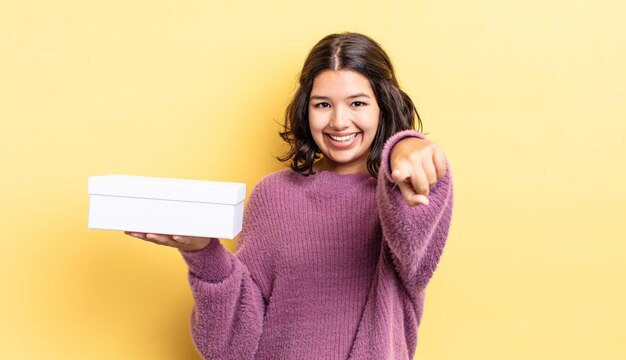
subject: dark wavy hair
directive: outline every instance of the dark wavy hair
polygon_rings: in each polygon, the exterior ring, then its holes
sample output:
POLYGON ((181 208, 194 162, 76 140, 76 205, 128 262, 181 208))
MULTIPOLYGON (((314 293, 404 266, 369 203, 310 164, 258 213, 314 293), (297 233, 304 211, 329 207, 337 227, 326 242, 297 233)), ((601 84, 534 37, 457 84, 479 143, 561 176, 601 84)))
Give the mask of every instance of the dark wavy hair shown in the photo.
POLYGON ((308 120, 309 99, 315 77, 324 70, 353 70, 368 78, 380 109, 380 117, 377 130, 368 155, 367 166, 368 171, 373 177, 377 177, 385 141, 394 134, 400 131, 415 128, 416 119, 419 132, 422 128, 422 123, 414 104, 408 95, 400 89, 392 64, 388 56, 379 44, 367 36, 356 33, 339 33, 326 36, 313 47, 305 61, 303 68, 299 76, 299 86, 286 110, 284 128, 279 134, 291 147, 284 156, 277 157, 281 162, 290 161, 290 167, 301 175, 309 175, 313 173, 313 162, 321 156, 321 152, 314 140, 311 133, 308 120))

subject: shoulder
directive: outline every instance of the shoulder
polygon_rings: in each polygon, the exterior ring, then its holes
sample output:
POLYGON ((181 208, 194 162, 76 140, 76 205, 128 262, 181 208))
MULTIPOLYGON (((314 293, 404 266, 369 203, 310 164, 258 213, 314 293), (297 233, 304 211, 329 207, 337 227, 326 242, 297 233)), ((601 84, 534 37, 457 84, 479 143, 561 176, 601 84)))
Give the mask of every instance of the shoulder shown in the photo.
POLYGON ((289 202, 298 197, 302 189, 300 182, 306 178, 289 168, 285 168, 269 174, 262 178, 253 188, 247 201, 246 212, 250 214, 256 214, 256 216, 275 216, 277 211, 284 208, 286 202, 289 202))
POLYGON ((289 189, 289 188, 302 186, 311 180, 310 177, 299 174, 290 168, 285 168, 269 174, 262 178, 254 187, 253 192, 273 192, 280 189, 284 191, 289 189))
POLYGON ((263 177, 253 188, 253 192, 265 191, 269 188, 271 188, 286 182, 291 175, 292 170, 288 168, 282 169, 269 174, 263 177))
POLYGON ((290 191, 294 185, 300 182, 304 176, 297 173, 290 168, 285 168, 269 174, 264 177, 254 186, 250 195, 250 200, 252 201, 257 198, 263 198, 267 200, 269 198, 274 197, 279 194, 290 191))

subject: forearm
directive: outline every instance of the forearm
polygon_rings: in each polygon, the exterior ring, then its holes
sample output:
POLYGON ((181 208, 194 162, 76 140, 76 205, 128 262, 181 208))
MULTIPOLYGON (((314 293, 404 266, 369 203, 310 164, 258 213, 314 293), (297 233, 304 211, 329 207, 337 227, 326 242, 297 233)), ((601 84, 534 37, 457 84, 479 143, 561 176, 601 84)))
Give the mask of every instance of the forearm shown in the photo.
POLYGON ((430 189, 428 205, 409 206, 395 183, 391 180, 388 160, 391 149, 397 142, 408 136, 422 135, 409 131, 394 135, 385 146, 378 180, 377 197, 384 241, 390 250, 396 270, 405 285, 412 293, 416 293, 425 287, 434 272, 444 247, 447 238, 452 213, 453 199, 453 189, 449 167, 444 176, 435 183, 430 189))
POLYGON ((221 358, 231 358, 244 359, 253 358, 261 334, 264 310, 264 303, 261 294, 244 265, 225 249, 215 240, 205 249, 199 252, 189 253, 182 252, 190 270, 189 280, 195 303, 191 321, 193 339, 198 350, 206 359, 221 358))

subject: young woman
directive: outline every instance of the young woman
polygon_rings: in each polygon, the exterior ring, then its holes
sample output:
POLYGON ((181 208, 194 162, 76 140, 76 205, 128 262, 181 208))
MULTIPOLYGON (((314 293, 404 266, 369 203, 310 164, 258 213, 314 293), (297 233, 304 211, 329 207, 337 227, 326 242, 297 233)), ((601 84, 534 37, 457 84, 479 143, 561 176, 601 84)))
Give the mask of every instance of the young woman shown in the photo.
POLYGON ((249 198, 236 254, 227 252, 217 239, 136 233, 127 234, 149 241, 178 248, 189 267, 189 279, 195 302, 192 318, 193 339, 198 350, 206 359, 412 359, 417 346, 417 331, 422 315, 426 287, 437 265, 445 244, 451 219, 453 199, 452 183, 446 159, 439 147, 414 130, 416 118, 420 129, 421 123, 411 99, 400 89, 388 56, 375 41, 361 34, 344 33, 325 36, 311 51, 303 66, 298 89, 286 111, 285 131, 280 134, 292 147, 281 161, 290 161, 290 167, 267 176, 255 186, 249 198))

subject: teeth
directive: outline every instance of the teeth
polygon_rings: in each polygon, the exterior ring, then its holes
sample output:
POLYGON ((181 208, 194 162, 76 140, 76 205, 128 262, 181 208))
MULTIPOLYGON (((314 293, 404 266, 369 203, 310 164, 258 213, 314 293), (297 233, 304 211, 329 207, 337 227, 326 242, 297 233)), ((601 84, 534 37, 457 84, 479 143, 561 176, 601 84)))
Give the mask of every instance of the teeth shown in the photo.
POLYGON ((337 141, 346 142, 350 140, 356 136, 356 133, 354 133, 354 134, 342 137, 337 137, 332 135, 328 135, 334 140, 337 141))

